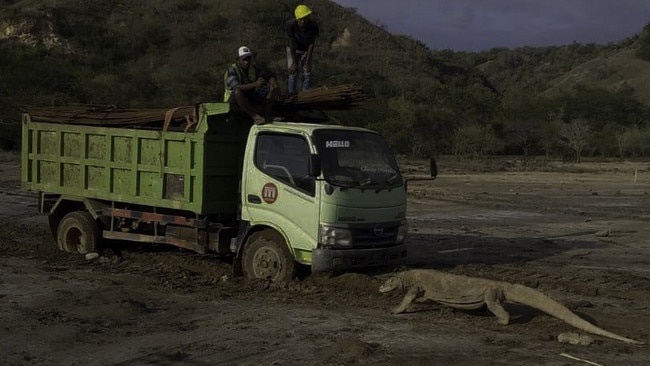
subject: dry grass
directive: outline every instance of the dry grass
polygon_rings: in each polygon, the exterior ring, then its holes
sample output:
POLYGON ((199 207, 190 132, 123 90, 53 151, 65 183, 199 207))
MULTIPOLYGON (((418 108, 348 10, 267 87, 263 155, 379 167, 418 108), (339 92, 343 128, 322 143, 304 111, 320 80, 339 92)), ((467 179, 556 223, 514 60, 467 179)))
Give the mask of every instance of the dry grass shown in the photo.
MULTIPOLYGON (((438 170, 442 174, 480 173, 499 172, 546 172, 569 173, 593 173, 606 172, 632 174, 650 172, 650 159, 629 159, 621 161, 614 159, 586 159, 579 163, 571 163, 556 159, 548 159, 544 157, 532 157, 526 158, 519 156, 509 156, 485 157, 476 159, 460 158, 453 156, 442 156, 437 159, 438 170)), ((404 175, 427 175, 429 171, 429 162, 425 160, 414 160, 399 156, 398 160, 404 175)))
POLYGON ((628 89, 632 90, 636 99, 647 105, 650 101, 650 90, 646 87, 650 81, 650 62, 636 58, 633 50, 623 50, 609 57, 600 57, 592 60, 581 65, 551 82, 554 86, 545 93, 548 95, 556 95, 560 92, 567 92, 572 90, 577 84, 581 85, 608 90, 614 92, 628 89))

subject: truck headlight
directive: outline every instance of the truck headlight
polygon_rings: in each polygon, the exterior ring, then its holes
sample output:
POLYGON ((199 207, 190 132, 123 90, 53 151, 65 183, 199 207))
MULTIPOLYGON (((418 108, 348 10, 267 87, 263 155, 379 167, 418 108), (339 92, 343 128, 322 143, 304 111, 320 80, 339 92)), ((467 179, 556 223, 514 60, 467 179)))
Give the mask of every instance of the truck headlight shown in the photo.
POLYGON ((320 225, 320 231, 319 240, 322 245, 327 246, 352 246, 352 234, 351 230, 346 228, 336 227, 328 225, 320 225))
POLYGON ((405 241, 408 231, 408 227, 409 229, 408 223, 406 220, 402 220, 399 227, 396 239, 397 244, 398 243, 402 243, 405 241))

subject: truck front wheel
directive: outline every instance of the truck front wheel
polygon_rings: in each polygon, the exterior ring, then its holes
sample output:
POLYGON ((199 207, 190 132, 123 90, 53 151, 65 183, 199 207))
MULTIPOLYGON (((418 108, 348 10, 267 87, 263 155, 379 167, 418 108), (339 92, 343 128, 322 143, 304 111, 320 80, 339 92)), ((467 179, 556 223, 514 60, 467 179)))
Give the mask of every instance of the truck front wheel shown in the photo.
POLYGON ((274 282, 289 281, 296 275, 296 264, 281 235, 273 230, 267 229, 252 234, 247 240, 243 249, 243 261, 242 265, 245 277, 253 279, 266 279, 274 282))
POLYGON ((100 234, 98 225, 90 213, 81 211, 75 211, 66 214, 58 225, 57 234, 57 244, 60 250, 72 253, 78 253, 83 254, 95 252, 99 251, 100 241, 100 234))

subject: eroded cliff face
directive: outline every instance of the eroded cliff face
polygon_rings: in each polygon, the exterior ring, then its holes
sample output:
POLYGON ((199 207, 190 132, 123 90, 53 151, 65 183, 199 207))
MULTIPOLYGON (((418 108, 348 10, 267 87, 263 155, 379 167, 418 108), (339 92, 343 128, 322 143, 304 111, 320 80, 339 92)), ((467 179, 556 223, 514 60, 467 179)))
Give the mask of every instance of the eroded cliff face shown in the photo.
POLYGON ((0 40, 11 39, 30 46, 41 46, 47 49, 56 49, 68 53, 73 53, 72 48, 69 43, 58 35, 50 14, 45 14, 34 18, 23 17, 11 19, 0 19, 0 40))

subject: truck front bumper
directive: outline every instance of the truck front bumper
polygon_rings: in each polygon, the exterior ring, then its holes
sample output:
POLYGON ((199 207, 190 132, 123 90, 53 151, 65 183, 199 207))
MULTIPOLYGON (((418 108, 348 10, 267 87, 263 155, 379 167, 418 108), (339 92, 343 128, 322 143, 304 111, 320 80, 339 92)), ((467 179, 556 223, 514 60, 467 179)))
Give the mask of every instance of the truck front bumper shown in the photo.
POLYGON ((332 271, 359 268, 379 266, 403 264, 406 258, 406 246, 404 244, 393 247, 373 249, 347 249, 343 250, 339 249, 317 248, 312 251, 312 272, 332 271))

